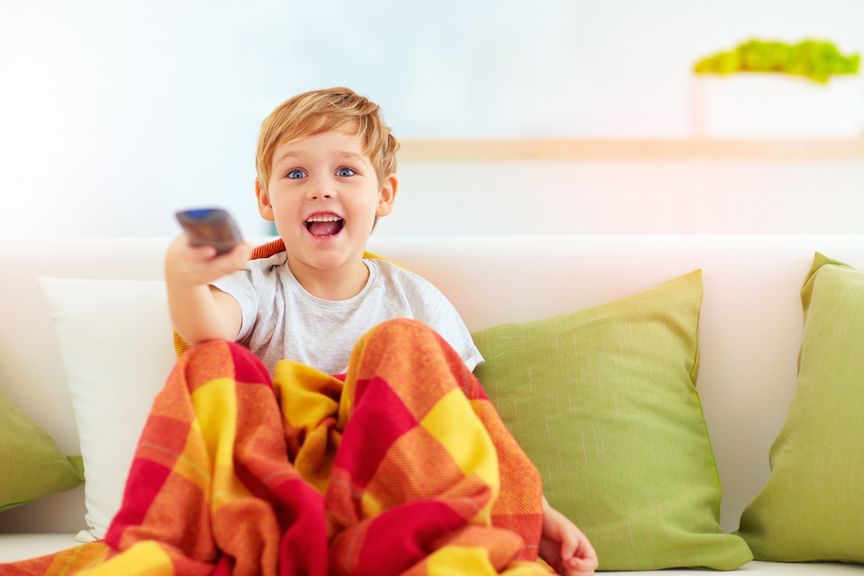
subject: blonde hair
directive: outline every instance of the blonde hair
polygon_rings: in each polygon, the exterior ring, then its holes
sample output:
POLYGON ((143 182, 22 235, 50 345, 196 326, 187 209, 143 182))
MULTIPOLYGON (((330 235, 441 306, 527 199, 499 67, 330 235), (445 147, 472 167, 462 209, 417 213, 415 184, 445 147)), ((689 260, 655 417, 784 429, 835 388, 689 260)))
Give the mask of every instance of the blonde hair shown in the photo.
POLYGON ((360 136, 363 142, 363 153, 368 157, 376 172, 379 182, 396 172, 396 152, 399 148, 399 143, 381 117, 379 106, 348 88, 337 87, 311 91, 294 96, 280 105, 262 122, 256 156, 256 165, 259 184, 263 190, 267 191, 272 169, 272 162, 275 149, 280 143, 289 142, 331 130, 348 130, 360 136))

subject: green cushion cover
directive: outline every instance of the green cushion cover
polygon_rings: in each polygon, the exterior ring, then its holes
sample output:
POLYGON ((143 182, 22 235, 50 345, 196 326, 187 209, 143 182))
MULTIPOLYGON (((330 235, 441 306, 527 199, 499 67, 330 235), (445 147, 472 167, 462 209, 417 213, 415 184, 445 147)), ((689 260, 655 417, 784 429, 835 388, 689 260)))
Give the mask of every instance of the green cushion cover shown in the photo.
POLYGON ((801 292, 804 314, 804 332, 798 359, 797 389, 784 424, 770 451, 771 474, 762 491, 744 511, 739 532, 749 543, 757 559, 783 561, 831 561, 864 562, 864 273, 817 253, 801 292))
POLYGON ((720 488, 718 475, 695 383, 699 361, 698 331, 702 296, 701 271, 697 270, 638 295, 569 315, 518 325, 501 325, 474 334, 475 342, 487 361, 475 371, 506 424, 540 470, 548 502, 574 521, 587 535, 597 551, 601 570, 644 570, 678 567, 736 568, 753 558, 743 539, 724 533, 719 526, 720 488))
POLYGON ((70 489, 80 484, 83 480, 83 469, 80 457, 76 456, 68 458, 62 454, 52 438, 40 427, 15 408, 7 398, 0 393, 0 461, 2 468, 0 475, 0 510, 7 509, 52 493, 70 489))

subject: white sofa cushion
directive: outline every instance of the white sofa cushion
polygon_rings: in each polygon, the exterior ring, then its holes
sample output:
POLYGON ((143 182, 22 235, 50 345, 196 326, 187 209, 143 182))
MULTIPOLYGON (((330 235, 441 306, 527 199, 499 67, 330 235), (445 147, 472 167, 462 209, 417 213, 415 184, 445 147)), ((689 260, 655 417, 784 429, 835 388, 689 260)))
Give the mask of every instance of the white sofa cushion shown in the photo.
POLYGON ((103 538, 110 522, 120 505, 127 474, 132 462, 136 445, 153 400, 170 371, 175 359, 164 281, 148 281, 62 278, 41 277, 39 281, 49 303, 60 348, 77 424, 85 470, 86 527, 95 538, 103 538))

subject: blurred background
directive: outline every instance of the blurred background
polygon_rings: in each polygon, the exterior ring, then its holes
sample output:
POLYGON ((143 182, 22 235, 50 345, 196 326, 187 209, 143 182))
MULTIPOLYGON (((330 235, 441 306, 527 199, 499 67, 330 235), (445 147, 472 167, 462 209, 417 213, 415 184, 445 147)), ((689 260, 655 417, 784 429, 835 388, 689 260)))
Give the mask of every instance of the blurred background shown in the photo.
POLYGON ((701 58, 754 38, 795 42, 808 38, 831 40, 844 54, 864 50, 864 3, 859 0, 481 0, 442 0, 432 3, 386 1, 208 0, 0 0, 0 238, 175 235, 174 210, 203 205, 229 208, 249 237, 270 232, 257 215, 254 197, 254 156, 259 122, 286 98, 306 89, 346 85, 378 102, 404 147, 400 162, 401 189, 395 212, 381 223, 375 234, 690 233, 864 232, 864 95, 861 74, 833 78, 826 84, 790 77, 730 96, 732 81, 695 77, 692 66, 701 58), (770 113, 780 116, 761 126, 770 113))

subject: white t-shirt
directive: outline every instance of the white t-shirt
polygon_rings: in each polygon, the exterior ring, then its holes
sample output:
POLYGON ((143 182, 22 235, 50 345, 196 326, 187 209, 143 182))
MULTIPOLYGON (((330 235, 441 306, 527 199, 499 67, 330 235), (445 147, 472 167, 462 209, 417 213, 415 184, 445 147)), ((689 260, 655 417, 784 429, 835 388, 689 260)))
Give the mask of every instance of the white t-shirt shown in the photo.
POLYGON ((387 319, 408 318, 423 322, 440 334, 459 354, 470 371, 483 360, 459 314, 442 293, 424 278, 380 259, 363 259, 370 273, 366 284, 359 294, 349 299, 335 301, 318 298, 305 290, 295 278, 287 264, 287 253, 280 252, 268 258, 251 260, 244 269, 216 281, 213 285, 236 299, 241 306, 242 322, 236 341, 246 346, 261 359, 271 373, 276 363, 282 359, 296 360, 331 374, 345 373, 353 346, 362 335, 374 326, 387 319))

